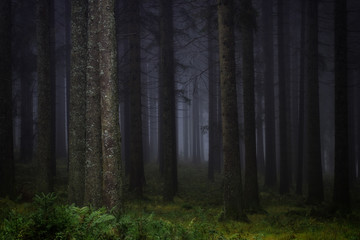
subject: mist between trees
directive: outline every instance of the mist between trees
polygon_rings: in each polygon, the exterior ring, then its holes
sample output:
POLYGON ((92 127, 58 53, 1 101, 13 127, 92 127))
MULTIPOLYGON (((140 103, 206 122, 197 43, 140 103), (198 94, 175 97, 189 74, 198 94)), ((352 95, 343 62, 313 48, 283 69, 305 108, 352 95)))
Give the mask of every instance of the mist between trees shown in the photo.
POLYGON ((164 201, 172 201, 178 192, 177 166, 181 162, 207 166, 210 183, 220 173, 223 178, 224 219, 244 220, 248 211, 262 212, 259 191, 275 191, 282 195, 293 194, 304 195, 308 204, 318 204, 329 200, 335 208, 347 213, 351 211, 351 189, 360 178, 359 122, 360 97, 359 84, 360 69, 359 56, 359 2, 355 0, 314 1, 254 0, 198 0, 190 1, 168 0, 134 0, 130 1, 98 0, 3 0, 1 4, 0 23, 1 127, 0 196, 15 196, 22 190, 15 187, 15 163, 35 166, 36 190, 30 194, 54 191, 54 179, 58 166, 67 166, 67 195, 69 203, 121 209, 128 192, 142 199, 146 182, 144 166, 156 164, 162 177, 162 197, 164 201), (324 189, 331 187, 331 195, 327 196, 324 189))

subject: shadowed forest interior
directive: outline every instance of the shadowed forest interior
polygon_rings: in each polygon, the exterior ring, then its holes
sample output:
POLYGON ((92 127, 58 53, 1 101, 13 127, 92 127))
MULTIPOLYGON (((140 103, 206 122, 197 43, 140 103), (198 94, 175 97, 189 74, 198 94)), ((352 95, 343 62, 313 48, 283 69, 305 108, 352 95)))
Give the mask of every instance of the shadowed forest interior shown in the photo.
POLYGON ((356 0, 63 0, 2 0, 0 4, 0 108, 0 239, 337 239, 360 239, 360 24, 360 2, 356 0))

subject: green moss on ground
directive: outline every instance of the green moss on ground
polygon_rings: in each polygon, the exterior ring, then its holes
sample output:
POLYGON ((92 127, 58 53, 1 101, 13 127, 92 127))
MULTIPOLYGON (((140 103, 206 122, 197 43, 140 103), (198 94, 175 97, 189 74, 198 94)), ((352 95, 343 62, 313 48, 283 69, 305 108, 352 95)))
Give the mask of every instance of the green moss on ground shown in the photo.
MULTIPOLYGON (((319 206, 305 206, 303 198, 296 196, 281 196, 272 192, 261 192, 262 205, 267 213, 259 214, 248 214, 249 222, 220 221, 222 212, 222 184, 221 175, 217 175, 213 183, 208 181, 206 177, 206 166, 196 166, 181 164, 179 168, 179 192, 172 203, 164 203, 161 198, 161 183, 157 165, 146 165, 146 175, 147 183, 144 194, 144 199, 138 200, 132 198, 130 193, 126 194, 125 208, 121 215, 113 215, 104 209, 93 209, 89 207, 80 208, 66 204, 66 168, 60 164, 55 186, 57 191, 57 195, 40 195, 28 201, 29 197, 34 195, 32 187, 31 169, 23 165, 17 167, 22 175, 17 178, 20 187, 21 180, 27 183, 25 190, 19 187, 19 191, 26 191, 16 200, 0 199, 0 239, 129 239, 236 239, 263 240, 278 239, 282 240, 293 239, 360 239, 360 225, 359 196, 353 193, 353 213, 346 216, 342 216, 330 211, 326 204, 319 206)), ((359 193, 357 184, 354 193, 359 193)))

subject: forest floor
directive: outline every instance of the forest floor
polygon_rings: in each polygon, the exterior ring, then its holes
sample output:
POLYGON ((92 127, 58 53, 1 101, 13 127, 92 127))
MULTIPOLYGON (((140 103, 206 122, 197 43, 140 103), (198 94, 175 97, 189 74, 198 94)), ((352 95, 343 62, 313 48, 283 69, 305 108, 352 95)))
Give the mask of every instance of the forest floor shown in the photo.
MULTIPOLYGON (((208 182, 206 165, 195 166, 187 164, 179 164, 179 192, 172 203, 164 203, 161 198, 161 179, 156 165, 145 165, 147 183, 144 192, 144 199, 138 200, 132 197, 131 193, 125 193, 125 206, 122 214, 111 215, 103 209, 82 208, 66 205, 66 168, 65 164, 59 164, 55 185, 56 195, 47 195, 33 198, 34 182, 32 178, 34 169, 24 165, 17 165, 17 181, 19 185, 17 190, 22 193, 17 200, 0 199, 0 239, 129 239, 244 239, 259 240, 278 239, 282 240, 293 239, 314 239, 338 240, 343 239, 360 240, 360 184, 356 184, 353 188, 352 197, 352 213, 346 216, 328 212, 330 203, 326 202, 319 206, 309 206, 305 204, 305 198, 294 195, 282 196, 276 193, 267 191, 260 191, 261 204, 265 212, 260 214, 254 213, 248 213, 249 222, 220 221, 222 213, 222 179, 219 173, 213 182, 208 182)), ((331 185, 326 183, 326 199, 331 200, 331 185)))

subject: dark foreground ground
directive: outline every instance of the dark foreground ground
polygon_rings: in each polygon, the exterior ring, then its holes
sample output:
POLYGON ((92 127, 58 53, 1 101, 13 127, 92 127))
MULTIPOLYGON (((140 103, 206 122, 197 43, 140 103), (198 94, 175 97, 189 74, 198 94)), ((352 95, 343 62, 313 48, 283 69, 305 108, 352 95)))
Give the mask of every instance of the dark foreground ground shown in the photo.
MULTIPOLYGON (((266 213, 256 214, 248 214, 249 222, 220 221, 222 212, 222 198, 221 175, 217 176, 214 183, 208 182, 206 176, 206 166, 202 165, 197 167, 185 164, 179 164, 179 192, 173 203, 164 203, 161 199, 160 191, 161 187, 159 174, 155 165, 146 165, 146 175, 147 183, 143 200, 134 200, 130 193, 126 193, 125 208, 122 213, 108 212, 104 209, 81 208, 66 204, 66 166, 60 162, 56 179, 56 193, 52 194, 33 196, 33 170, 30 166, 17 165, 17 177, 19 197, 14 201, 7 199, 0 199, 0 239, 8 240, 15 239, 139 239, 244 239, 261 240, 278 239, 282 240, 293 239, 314 239, 338 240, 345 239, 360 240, 360 185, 357 184, 352 192, 352 200, 353 214, 342 216, 328 211, 327 202, 320 206, 306 206, 303 198, 295 195, 281 196, 272 192, 261 192, 261 202, 266 213)), ((331 184, 326 184, 327 199, 331 199, 331 184)))

